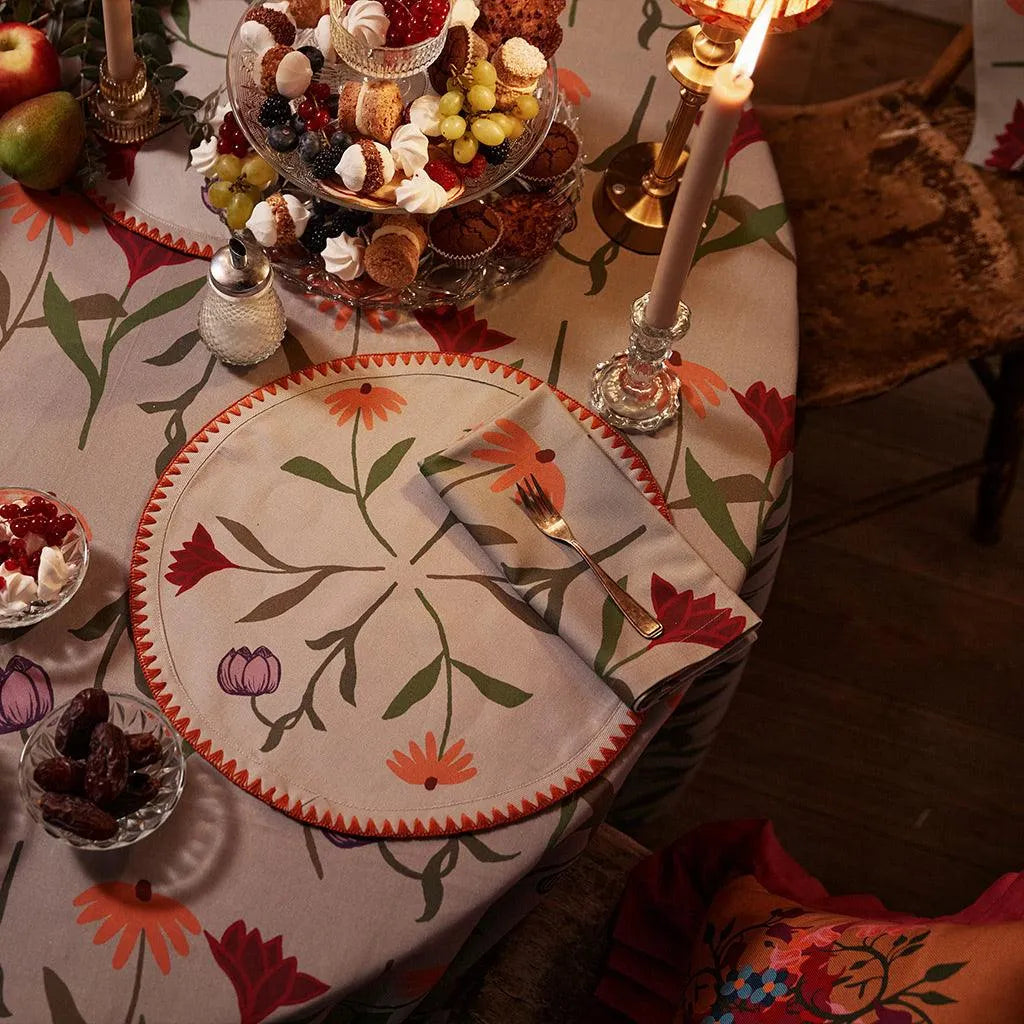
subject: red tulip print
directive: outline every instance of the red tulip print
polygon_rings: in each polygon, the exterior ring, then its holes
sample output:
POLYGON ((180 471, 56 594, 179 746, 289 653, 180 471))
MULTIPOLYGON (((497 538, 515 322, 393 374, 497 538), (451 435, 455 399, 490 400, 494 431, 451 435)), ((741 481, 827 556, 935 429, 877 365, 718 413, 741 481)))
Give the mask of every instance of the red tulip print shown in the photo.
POLYGON ((770 452, 770 468, 772 468, 793 449, 796 395, 783 398, 775 387, 768 390, 763 382, 758 381, 749 387, 744 394, 732 388, 733 394, 744 411, 762 430, 770 452))
POLYGON ((420 325, 433 337, 440 351, 467 354, 488 351, 504 346, 514 341, 514 337, 490 328, 486 319, 476 319, 473 305, 460 310, 449 305, 416 312, 415 316, 420 325))
POLYGON ((208 530, 201 524, 197 524, 191 539, 184 541, 182 547, 171 552, 172 560, 165 578, 170 583, 178 587, 176 597, 193 587, 209 574, 228 568, 240 568, 217 549, 208 530))
POLYGON ((748 107, 742 113, 738 126, 726 152, 725 161, 726 167, 730 164, 735 155, 750 145, 764 138, 762 131, 753 109, 748 107))
MULTIPOLYGON (((986 166, 999 170, 1010 171, 1018 171, 1024 169, 1024 102, 1018 99, 1015 104, 1012 117, 1005 127, 1005 131, 996 137, 997 144, 985 161, 986 166)), ((1024 0, 1022 0, 1020 13, 1024 13, 1024 0)))
POLYGON ((239 1007, 239 1024, 258 1024, 280 1007, 304 1004, 328 991, 328 986, 311 975, 298 971, 296 957, 283 957, 282 935, 266 941, 262 939, 259 929, 248 931, 245 922, 239 919, 229 926, 219 940, 204 930, 213 957, 234 987, 239 1007))
POLYGON ((656 574, 651 575, 651 599, 656 616, 664 625, 664 632, 648 645, 648 650, 660 644, 678 642, 697 644, 720 649, 743 633, 746 623, 745 616, 732 615, 730 609, 716 607, 715 594, 697 598, 692 590, 677 591, 674 586, 656 574))
POLYGON ((119 246, 125 254, 130 274, 128 284, 129 289, 137 281, 161 267, 174 265, 190 262, 193 257, 163 246, 124 228, 105 220, 104 225, 109 235, 119 246))
POLYGON ((107 172, 107 179, 112 181, 123 180, 130 184, 134 176, 135 160, 141 144, 115 144, 100 139, 103 152, 102 159, 107 172))

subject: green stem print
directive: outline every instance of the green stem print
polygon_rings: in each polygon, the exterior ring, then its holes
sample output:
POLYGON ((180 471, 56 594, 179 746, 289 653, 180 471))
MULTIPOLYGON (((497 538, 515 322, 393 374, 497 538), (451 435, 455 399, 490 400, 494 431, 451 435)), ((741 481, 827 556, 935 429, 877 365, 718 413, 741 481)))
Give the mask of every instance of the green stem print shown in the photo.
MULTIPOLYGON (((54 229, 55 221, 51 216, 48 226, 41 260, 35 276, 24 301, 11 323, 5 325, 0 333, 0 351, 4 348, 14 333, 22 324, 22 320, 37 290, 49 257, 54 229)), ((5 322, 10 298, 10 291, 6 276, 0 274, 0 285, 6 298, 4 317, 5 322)))
MULTIPOLYGON (((352 472, 353 476, 354 494, 358 509, 367 527, 376 540, 381 544, 390 555, 396 556, 396 552, 376 528, 369 515, 366 504, 368 495, 371 490, 370 481, 373 469, 367 479, 367 492, 361 487, 359 478, 357 440, 360 419, 357 415, 353 420, 353 427, 351 445, 352 472)), ((397 444, 406 446, 395 461, 395 468, 413 442, 414 438, 409 438, 397 444)))
POLYGON ((756 538, 760 538, 764 517, 766 502, 772 498, 770 487, 774 469, 774 464, 770 465, 763 482, 764 492, 759 502, 757 521, 757 527, 755 533, 756 538))
POLYGON ((621 150, 638 142, 640 129, 652 97, 657 78, 653 75, 650 77, 629 125, 626 131, 619 140, 611 144, 597 157, 586 165, 587 169, 594 171, 602 172, 607 169, 613 157, 621 150))
POLYGON ((505 708, 514 708, 529 700, 532 694, 486 674, 478 668, 453 658, 441 617, 420 589, 416 588, 414 592, 433 621, 439 635, 440 651, 428 664, 413 675, 391 702, 382 717, 389 720, 402 716, 418 703, 431 695, 441 677, 441 669, 444 668, 446 701, 445 719, 437 756, 443 758, 450 736, 453 714, 454 695, 453 690, 453 668, 469 680, 486 699, 505 708))
POLYGON ((641 48, 650 49, 650 41, 656 31, 664 29, 678 32, 694 22, 690 21, 683 24, 669 24, 664 21, 659 0, 644 0, 642 7, 642 12, 644 20, 638 32, 638 41, 641 48))
MULTIPOLYGON (((128 633, 130 622, 127 590, 103 607, 101 607, 84 625, 68 631, 77 639, 84 642, 92 642, 107 635, 107 640, 97 667, 93 685, 97 688, 103 689, 106 676, 112 658, 122 638, 128 633)), ((151 697, 138 661, 132 657, 136 686, 145 697, 151 697)))
POLYGON ((340 655, 344 656, 339 682, 339 692, 343 700, 355 707, 356 667, 356 642, 362 628, 398 587, 396 582, 392 584, 352 623, 305 643, 312 650, 328 650, 326 656, 309 679, 297 707, 273 719, 262 713, 258 706, 256 697, 251 698, 251 707, 256 718, 268 728, 268 735, 260 750, 269 752, 278 746, 286 732, 292 729, 305 717, 315 731, 326 731, 325 725, 315 710, 314 701, 317 686, 329 668, 340 655))
MULTIPOLYGON (((444 881, 458 866, 460 851, 465 851, 480 863, 498 863, 512 860, 520 856, 519 852, 504 854, 493 849, 477 836, 471 833, 449 838, 432 854, 423 868, 419 870, 409 867, 394 854, 386 842, 376 844, 385 863, 400 876, 420 882, 424 903, 423 913, 416 919, 418 924, 431 921, 441 908, 444 898, 444 881)), ((410 849, 407 843, 405 849, 410 849)))
POLYGON ((140 993, 146 943, 144 941, 140 941, 132 992, 129 1005, 124 1020, 124 1024, 132 1024, 140 993))
POLYGON ((552 357, 547 382, 551 386, 557 386, 558 379, 561 367, 561 362, 568 324, 568 320, 562 320, 552 357))
MULTIPOLYGON (((2 922, 13 880, 24 845, 24 840, 19 840, 14 846, 8 861, 2 882, 0 882, 0 925, 2 922)), ((12 1012, 7 1008, 4 1002, 3 985, 3 973, 2 966, 0 966, 0 1018, 9 1018, 13 1016, 12 1012)))
POLYGON ((590 273, 591 285, 585 295, 589 296, 597 294, 605 287, 608 277, 608 266, 619 256, 620 246, 615 241, 609 241, 600 245, 590 258, 585 259, 576 255, 563 246, 561 242, 557 243, 555 249, 558 254, 574 264, 587 267, 590 273))

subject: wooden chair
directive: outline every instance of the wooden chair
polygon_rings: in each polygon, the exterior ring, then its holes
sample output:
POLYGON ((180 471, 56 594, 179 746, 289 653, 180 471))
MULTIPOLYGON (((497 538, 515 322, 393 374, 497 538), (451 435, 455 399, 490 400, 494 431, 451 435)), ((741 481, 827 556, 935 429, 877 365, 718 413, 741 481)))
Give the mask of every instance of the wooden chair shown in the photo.
POLYGON ((877 396, 920 374, 960 360, 969 360, 994 404, 985 451, 979 460, 831 513, 793 524, 790 539, 812 536, 980 475, 974 535, 979 542, 994 543, 1000 538, 1002 516, 1012 492, 1024 431, 1024 200, 1021 177, 980 170, 961 160, 974 115, 962 98, 950 99, 951 85, 970 58, 972 42, 970 27, 962 30, 923 82, 900 82, 840 101, 804 107, 762 106, 756 110, 775 158, 796 241, 801 344, 797 407, 803 411, 877 396), (989 366, 990 357, 1001 361, 998 373, 989 366))

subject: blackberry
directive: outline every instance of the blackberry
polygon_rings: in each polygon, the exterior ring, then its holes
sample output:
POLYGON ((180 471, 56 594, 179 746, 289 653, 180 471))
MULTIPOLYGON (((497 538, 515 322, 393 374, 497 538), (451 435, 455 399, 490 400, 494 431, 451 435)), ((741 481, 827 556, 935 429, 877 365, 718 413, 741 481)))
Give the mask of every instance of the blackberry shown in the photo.
POLYGON ((286 123, 291 117, 291 109, 288 100, 280 94, 274 94, 266 98, 261 107, 258 117, 259 123, 265 127, 286 123))
POLYGON ((497 165, 506 161, 509 155, 511 147, 510 143, 507 139, 497 146, 479 145, 479 152, 483 154, 484 158, 489 165, 497 165))
POLYGON ((336 166, 340 162, 344 149, 333 144, 323 148, 311 164, 312 173, 318 178, 325 179, 334 174, 336 166))
POLYGON ((370 214, 355 210, 337 209, 331 219, 332 235, 337 235, 343 233, 350 235, 355 235, 359 228, 365 225, 372 219, 370 214))
POLYGON ((325 61, 323 53, 315 46, 308 45, 299 47, 299 52, 305 55, 309 61, 314 75, 319 73, 323 68, 325 61))
POLYGON ((308 224, 301 238, 302 244, 311 252, 317 254, 322 253, 331 234, 327 224, 324 220, 317 218, 312 218, 308 224))

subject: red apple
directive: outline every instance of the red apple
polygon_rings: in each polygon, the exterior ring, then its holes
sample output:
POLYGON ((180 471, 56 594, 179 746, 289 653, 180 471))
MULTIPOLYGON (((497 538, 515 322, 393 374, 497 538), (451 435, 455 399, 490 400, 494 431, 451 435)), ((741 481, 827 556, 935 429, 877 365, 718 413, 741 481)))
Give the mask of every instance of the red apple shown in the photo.
POLYGON ((60 68, 57 52, 41 31, 22 23, 9 22, 0 24, 0 115, 23 101, 55 90, 60 87, 60 68))

